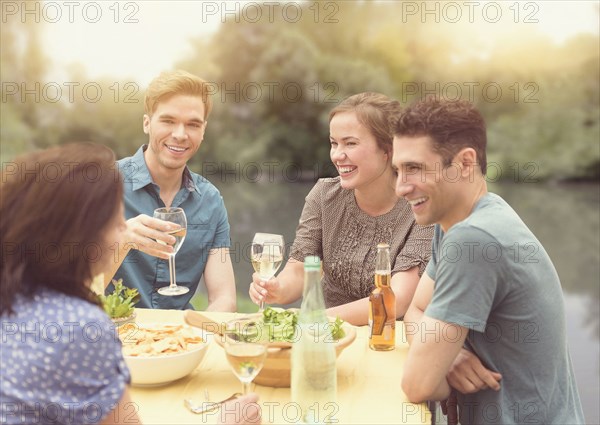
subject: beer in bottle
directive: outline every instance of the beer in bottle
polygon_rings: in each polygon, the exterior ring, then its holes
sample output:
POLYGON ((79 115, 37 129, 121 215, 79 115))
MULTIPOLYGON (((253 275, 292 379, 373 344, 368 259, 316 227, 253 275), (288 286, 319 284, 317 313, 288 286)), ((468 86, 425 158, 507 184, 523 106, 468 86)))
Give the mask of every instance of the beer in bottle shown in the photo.
POLYGON ((377 247, 377 253, 375 271, 375 287, 369 298, 369 325, 370 329, 369 344, 370 348, 377 351, 386 351, 395 349, 395 333, 396 311, 395 295, 391 287, 391 279, 390 248, 388 244, 380 243, 377 247))

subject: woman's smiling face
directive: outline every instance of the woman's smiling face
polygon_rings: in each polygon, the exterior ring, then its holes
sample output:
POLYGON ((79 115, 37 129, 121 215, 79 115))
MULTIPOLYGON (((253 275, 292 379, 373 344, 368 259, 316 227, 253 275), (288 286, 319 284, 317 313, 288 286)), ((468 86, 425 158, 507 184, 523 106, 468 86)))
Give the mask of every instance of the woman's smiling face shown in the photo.
POLYGON ((345 189, 365 189, 382 177, 387 169, 391 167, 390 155, 379 147, 375 136, 359 121, 356 112, 349 111, 335 114, 330 121, 330 141, 331 145, 330 156, 332 162, 338 170, 341 186, 345 189))

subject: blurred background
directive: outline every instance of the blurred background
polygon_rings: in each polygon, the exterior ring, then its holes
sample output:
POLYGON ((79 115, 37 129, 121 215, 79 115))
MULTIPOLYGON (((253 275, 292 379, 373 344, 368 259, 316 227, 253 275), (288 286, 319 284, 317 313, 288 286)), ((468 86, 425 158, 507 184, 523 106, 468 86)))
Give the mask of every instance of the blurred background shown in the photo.
MULTIPOLYGON (((232 252, 241 311, 255 311, 246 294, 252 272, 247 251, 255 231, 282 233, 291 244, 306 194, 318 178, 336 174, 329 161, 328 112, 343 98, 362 91, 380 91, 408 104, 429 95, 475 101, 488 122, 489 188, 507 199, 542 242, 554 261, 564 286, 570 346, 588 424, 600 424, 599 408, 600 268, 600 120, 599 5, 598 1, 446 2, 373 1, 239 2, 230 1, 74 2, 1 1, 1 48, 0 159, 4 165, 20 153, 71 141, 93 141, 111 146, 120 158, 131 155, 147 140, 142 132, 143 95, 148 82, 162 70, 183 68, 208 80, 214 90, 214 107, 200 152, 189 165, 220 188, 229 213, 232 230, 232 252)), ((201 309, 206 303, 202 289, 196 296, 196 306, 201 309)))

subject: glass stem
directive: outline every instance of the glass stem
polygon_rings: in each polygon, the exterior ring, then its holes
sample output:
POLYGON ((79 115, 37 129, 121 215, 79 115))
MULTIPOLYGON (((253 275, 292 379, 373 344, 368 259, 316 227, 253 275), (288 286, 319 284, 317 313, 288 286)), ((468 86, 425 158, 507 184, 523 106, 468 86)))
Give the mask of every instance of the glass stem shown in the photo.
MULTIPOLYGON (((259 306, 259 312, 262 312, 264 309, 264 300, 261 300, 259 306)), ((261 282, 266 283, 266 281, 265 280, 261 280, 261 282)))
POLYGON ((250 386, 251 382, 244 381, 242 382, 243 386, 243 395, 245 395, 249 393, 250 391, 250 386))
POLYGON ((177 286, 176 283, 175 259, 175 255, 170 255, 169 258, 169 262, 170 282, 170 287, 173 288, 177 286))

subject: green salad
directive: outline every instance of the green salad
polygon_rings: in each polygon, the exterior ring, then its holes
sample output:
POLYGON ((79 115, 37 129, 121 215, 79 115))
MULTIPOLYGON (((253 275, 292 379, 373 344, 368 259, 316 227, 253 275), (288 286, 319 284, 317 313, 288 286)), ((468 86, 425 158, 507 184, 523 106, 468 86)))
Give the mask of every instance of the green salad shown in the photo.
MULTIPOLYGON (((263 316, 258 320, 252 321, 244 324, 242 329, 237 329, 236 333, 245 340, 250 340, 258 338, 264 340, 282 342, 294 342, 298 320, 298 312, 274 307, 268 307, 263 310, 263 316)), ((329 323, 328 330, 331 334, 332 340, 339 340, 345 336, 345 332, 342 327, 344 321, 338 317, 334 321, 329 323)))

